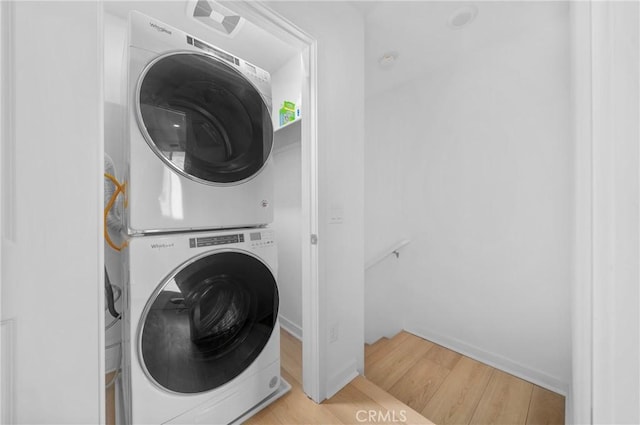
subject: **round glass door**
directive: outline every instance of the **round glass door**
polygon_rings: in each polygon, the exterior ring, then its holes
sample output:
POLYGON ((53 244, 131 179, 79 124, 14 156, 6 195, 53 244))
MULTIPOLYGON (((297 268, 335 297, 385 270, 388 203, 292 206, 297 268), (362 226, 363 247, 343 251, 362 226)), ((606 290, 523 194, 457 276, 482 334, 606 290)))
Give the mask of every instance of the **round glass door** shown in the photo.
POLYGON ((232 184, 249 179, 261 170, 271 152, 273 141, 273 130, 269 108, 258 90, 236 69, 213 57, 200 53, 184 52, 170 54, 159 58, 147 67, 139 82, 137 95, 138 123, 147 143, 162 160, 173 169, 183 175, 197 181, 210 184, 232 184))
POLYGON ((275 279, 269 268, 261 261, 250 255, 233 251, 210 254, 184 266, 161 285, 148 302, 143 312, 139 334, 139 349, 141 361, 148 376, 164 389, 179 393, 199 393, 214 389, 230 381, 250 366, 266 345, 274 328, 278 311, 278 293, 275 279))

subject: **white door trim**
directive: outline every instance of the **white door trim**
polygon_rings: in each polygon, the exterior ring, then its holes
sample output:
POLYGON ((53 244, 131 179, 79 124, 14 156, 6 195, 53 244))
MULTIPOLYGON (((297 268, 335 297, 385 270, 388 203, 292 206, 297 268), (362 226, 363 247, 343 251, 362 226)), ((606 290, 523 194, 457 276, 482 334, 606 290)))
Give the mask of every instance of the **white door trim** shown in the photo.
POLYGON ((575 206, 574 267, 572 289, 572 381, 566 403, 567 423, 592 423, 591 413, 592 395, 592 337, 593 245, 593 149, 592 126, 592 101, 591 6, 590 2, 571 2, 572 35, 571 45, 572 59, 574 129, 573 134, 575 154, 575 206))
POLYGON ((640 170, 638 155, 638 116, 640 97, 638 90, 640 77, 638 44, 640 36, 638 6, 636 2, 591 2, 592 99, 593 173, 592 177, 593 223, 592 229, 593 275, 592 308, 592 422, 597 423, 639 423, 640 382, 637 374, 640 370, 639 343, 640 319, 637 308, 638 285, 639 221, 638 213, 640 170))
MULTIPOLYGON (((11 142, 7 139, 11 138, 13 97, 12 82, 12 58, 11 36, 13 27, 12 18, 12 2, 0 2, 0 271, 2 270, 3 256, 3 248, 5 237, 5 221, 4 210, 6 206, 6 171, 5 162, 7 158, 6 148, 11 142)), ((7 342, 13 341, 12 328, 13 322, 4 318, 2 310, 3 289, 2 280, 2 273, 0 273, 0 424, 8 424, 13 422, 12 411, 12 377, 10 373, 12 368, 11 343, 7 348, 7 342)))
POLYGON ((272 10, 261 1, 244 1, 226 2, 226 6, 282 40, 299 49, 305 66, 302 93, 302 103, 304 107, 304 116, 302 120, 301 170, 302 186, 301 230, 302 272, 303 388, 305 393, 318 404, 325 398, 324 384, 322 379, 324 364, 320 354, 323 350, 321 335, 320 311, 323 304, 319 281, 318 245, 311 243, 312 235, 318 235, 318 164, 317 141, 317 45, 315 39, 292 23, 272 10))
MULTIPOLYGON (((4 399, 5 395, 3 390, 2 379, 2 372, 4 367, 3 350, 2 341, 4 337, 2 329, 2 272, 2 248, 3 242, 2 231, 2 210, 4 207, 4 200, 2 187, 4 182, 3 175, 3 164, 4 158, 1 147, 0 149, 0 424, 5 424, 4 413, 6 408, 4 399)), ((5 67, 6 63, 5 56, 6 29, 5 24, 6 17, 5 12, 5 3, 0 3, 0 147, 4 146, 5 140, 5 117, 6 109, 5 104, 6 100, 5 77, 5 67)))
MULTIPOLYGON (((99 287, 97 300, 98 322, 100 336, 98 340, 99 364, 98 370, 99 384, 98 392, 99 396, 99 424, 106 423, 106 342, 106 328, 104 307, 106 303, 104 287, 105 263, 105 244, 100 236, 97 254, 99 267, 98 274, 100 278, 98 282, 99 287)), ((104 37, 105 33, 104 24, 104 0, 98 0, 96 21, 99 27, 97 32, 99 56, 98 72, 101 84, 99 91, 99 111, 98 124, 101 131, 101 136, 98 142, 99 146, 96 165, 99 172, 96 176, 96 181, 99 192, 98 200, 99 206, 98 210, 103 211, 105 206, 103 193, 104 189, 104 137, 105 133, 104 110, 105 101, 104 82, 105 54, 104 50, 105 42, 104 37)), ((100 235, 104 233, 103 220, 99 220, 100 235)), ((122 364, 118 367, 123 368, 122 364)))
POLYGON ((637 156, 637 123, 640 118, 630 115, 638 112, 640 99, 638 88, 638 52, 628 55, 640 37, 640 9, 635 21, 625 19, 630 11, 620 8, 634 3, 612 2, 571 2, 573 27, 574 133, 576 161, 575 262, 572 301, 572 388, 567 401, 567 423, 637 423, 640 413, 637 406, 639 376, 624 376, 635 369, 639 372, 637 356, 640 331, 640 318, 637 313, 637 303, 630 296, 637 295, 638 247, 640 237, 638 233, 640 217, 634 216, 640 196, 640 160, 637 156))

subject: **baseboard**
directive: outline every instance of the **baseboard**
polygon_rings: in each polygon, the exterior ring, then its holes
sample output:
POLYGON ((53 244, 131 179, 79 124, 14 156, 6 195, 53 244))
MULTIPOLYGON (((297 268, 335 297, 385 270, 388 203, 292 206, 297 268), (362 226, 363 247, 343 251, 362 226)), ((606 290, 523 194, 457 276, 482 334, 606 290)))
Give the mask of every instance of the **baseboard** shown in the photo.
POLYGON ((327 399, 332 397, 343 388, 359 375, 357 369, 357 365, 354 359, 349 365, 339 372, 333 375, 327 382, 327 399))
POLYGON ((283 316, 279 314, 279 318, 280 326, 292 335, 299 340, 302 341, 302 328, 283 316))
POLYGON ((568 384, 561 381, 545 373, 525 366, 500 355, 486 351, 474 346, 453 338, 436 334, 425 330, 407 327, 406 331, 422 338, 438 344, 483 363, 513 375, 527 381, 562 395, 566 397, 568 390, 568 384))

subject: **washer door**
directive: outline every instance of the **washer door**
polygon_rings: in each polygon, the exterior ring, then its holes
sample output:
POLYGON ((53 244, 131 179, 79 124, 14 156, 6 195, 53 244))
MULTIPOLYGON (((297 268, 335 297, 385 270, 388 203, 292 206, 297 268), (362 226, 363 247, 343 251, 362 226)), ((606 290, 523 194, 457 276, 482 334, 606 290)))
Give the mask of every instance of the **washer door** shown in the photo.
POLYGON ((233 184, 249 179, 260 171, 269 157, 273 142, 273 130, 269 108, 258 90, 236 69, 209 55, 193 52, 181 52, 163 56, 157 59, 146 68, 139 81, 136 100, 138 124, 149 146, 170 167, 181 174, 196 181, 209 184, 233 184))
POLYGON ((267 343, 275 326, 278 310, 278 293, 275 279, 269 268, 260 260, 246 253, 228 251, 209 254, 183 266, 160 285, 144 309, 139 330, 139 350, 141 362, 148 376, 163 389, 178 393, 200 393, 214 389, 230 381, 248 368, 261 352, 267 343))

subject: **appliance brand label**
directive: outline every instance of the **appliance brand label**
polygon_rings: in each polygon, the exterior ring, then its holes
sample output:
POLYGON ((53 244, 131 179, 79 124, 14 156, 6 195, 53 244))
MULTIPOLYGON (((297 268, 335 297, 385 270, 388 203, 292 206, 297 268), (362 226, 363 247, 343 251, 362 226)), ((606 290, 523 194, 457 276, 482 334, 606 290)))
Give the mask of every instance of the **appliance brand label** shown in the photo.
POLYGON ((150 22, 150 26, 155 29, 159 32, 163 32, 168 34, 169 35, 173 34, 172 33, 171 31, 167 29, 152 22, 150 22))
POLYGON ((158 249, 170 248, 174 247, 174 243, 153 243, 155 244, 151 244, 151 248, 158 249))

